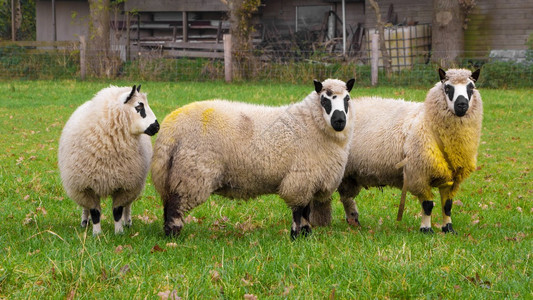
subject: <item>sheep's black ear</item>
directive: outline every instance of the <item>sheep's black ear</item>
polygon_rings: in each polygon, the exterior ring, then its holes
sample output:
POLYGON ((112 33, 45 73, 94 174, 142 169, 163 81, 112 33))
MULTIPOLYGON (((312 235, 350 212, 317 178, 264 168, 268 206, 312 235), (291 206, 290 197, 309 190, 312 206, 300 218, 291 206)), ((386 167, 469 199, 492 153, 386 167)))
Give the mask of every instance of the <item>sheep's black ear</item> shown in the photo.
POLYGON ((355 81, 355 79, 353 78, 349 80, 346 83, 346 87, 348 92, 350 92, 352 89, 354 85, 355 81))
POLYGON ((139 84, 139 85, 136 90, 138 91, 136 92, 140 92, 141 86, 141 84, 139 84))
POLYGON ((474 82, 477 82, 478 79, 480 74, 480 69, 478 69, 472 73, 471 78, 474 82))
POLYGON ((315 90, 317 93, 318 95, 322 90, 322 83, 315 79, 316 80, 312 80, 314 81, 315 90))
POLYGON ((443 69, 439 68, 438 72, 439 72, 440 79, 443 83, 446 79, 446 73, 443 69))
POLYGON ((136 85, 133 85, 132 90, 128 97, 126 99, 124 103, 125 104, 132 98, 136 90, 136 85))

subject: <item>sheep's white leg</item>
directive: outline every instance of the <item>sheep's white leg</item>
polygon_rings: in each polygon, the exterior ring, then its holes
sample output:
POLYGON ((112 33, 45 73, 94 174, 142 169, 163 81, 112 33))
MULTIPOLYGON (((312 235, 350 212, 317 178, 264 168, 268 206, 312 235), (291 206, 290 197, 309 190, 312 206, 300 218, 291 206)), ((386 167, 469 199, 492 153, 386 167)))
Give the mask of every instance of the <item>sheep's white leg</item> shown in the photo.
POLYGON ((115 223, 114 222, 115 228, 115 234, 118 234, 123 233, 123 216, 124 206, 118 206, 113 208, 113 215, 115 223))
POLYGON ((93 224, 93 235, 98 235, 102 232, 101 229, 100 219, 101 215, 101 209, 99 205, 95 208, 93 208, 89 210, 93 224))
POLYGON ((89 209, 85 208, 82 208, 81 223, 81 227, 86 228, 89 222, 89 209))
POLYGON ((441 202, 443 218, 443 222, 442 231, 445 233, 452 233, 456 234, 456 231, 452 228, 451 211, 453 200, 450 196, 451 185, 445 187, 441 187, 439 190, 441 198, 441 202))
POLYGON ((423 200, 425 201, 420 201, 422 206, 422 215, 421 222, 420 231, 424 233, 434 233, 433 229, 431 227, 431 213, 434 206, 434 202, 433 201, 423 200))

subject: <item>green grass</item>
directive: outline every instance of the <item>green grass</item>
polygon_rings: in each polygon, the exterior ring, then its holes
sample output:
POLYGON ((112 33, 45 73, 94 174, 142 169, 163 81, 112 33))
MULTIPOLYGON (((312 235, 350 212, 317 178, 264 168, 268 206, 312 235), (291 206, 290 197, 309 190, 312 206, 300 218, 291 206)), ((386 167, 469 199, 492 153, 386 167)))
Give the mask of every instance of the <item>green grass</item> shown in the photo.
MULTIPOLYGON (((479 298, 533 298, 532 285, 533 179, 531 174, 533 146, 531 90, 481 90, 485 108, 482 140, 478 157, 478 169, 463 185, 457 199, 463 204, 454 206, 452 216, 458 235, 425 235, 418 232, 421 208, 412 196, 408 197, 403 222, 394 221, 401 191, 387 188, 364 190, 358 199, 362 228, 350 228, 343 219, 343 209, 335 193, 333 222, 329 227, 315 228, 311 237, 291 242, 289 238, 291 215, 283 201, 276 196, 265 196, 249 201, 230 200, 215 196, 193 211, 180 237, 175 239, 165 237, 162 228, 162 205, 149 179, 143 196, 133 205, 133 226, 122 235, 114 235, 110 200, 103 201, 102 235, 93 238, 91 229, 80 228, 80 210, 63 192, 57 167, 57 146, 62 127, 74 109, 110 83, 66 81, 22 81, 18 82, 0 82, 0 137, 2 148, 0 152, 0 298, 159 298, 160 293, 172 293, 183 298, 217 298, 242 299, 246 293, 262 298, 479 298)), ((313 90, 313 85, 226 84, 218 82, 192 83, 141 82, 153 109, 160 120, 176 107, 192 101, 211 98, 224 98, 273 105, 299 101, 313 90)), ((426 89, 386 88, 354 88, 351 96, 376 95, 423 101, 426 89)), ((434 213, 433 224, 436 230, 441 220, 439 207, 434 213)), ((112 82, 116 85, 133 85, 139 82, 112 82)))

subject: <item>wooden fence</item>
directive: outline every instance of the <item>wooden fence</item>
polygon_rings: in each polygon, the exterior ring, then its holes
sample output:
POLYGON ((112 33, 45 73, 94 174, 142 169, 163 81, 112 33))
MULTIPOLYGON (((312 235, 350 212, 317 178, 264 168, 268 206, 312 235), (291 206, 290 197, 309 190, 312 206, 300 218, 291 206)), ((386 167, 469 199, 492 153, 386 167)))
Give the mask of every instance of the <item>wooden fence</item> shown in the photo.
MULTIPOLYGON (((229 34, 223 34, 224 43, 188 42, 165 42, 158 45, 162 51, 163 57, 172 58, 184 57, 193 58, 201 58, 224 59, 225 69, 225 78, 228 82, 232 81, 232 73, 231 68, 232 64, 231 37, 229 34)), ((14 46, 26 48, 31 53, 53 52, 59 50, 79 50, 80 56, 80 76, 83 81, 86 77, 87 63, 87 41, 85 36, 80 36, 78 41, 0 41, 0 47, 5 47, 14 46)), ((126 51, 130 51, 128 48, 126 51)))

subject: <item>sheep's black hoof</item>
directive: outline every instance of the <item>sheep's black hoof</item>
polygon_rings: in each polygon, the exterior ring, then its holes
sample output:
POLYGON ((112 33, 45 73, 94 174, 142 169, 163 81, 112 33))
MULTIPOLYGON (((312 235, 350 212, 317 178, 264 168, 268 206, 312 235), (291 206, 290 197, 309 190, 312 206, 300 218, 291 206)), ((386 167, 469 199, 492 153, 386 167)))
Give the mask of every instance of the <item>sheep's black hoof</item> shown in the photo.
POLYGON ((309 236, 312 232, 311 228, 309 225, 305 225, 298 230, 291 229, 291 233, 290 234, 291 240, 295 240, 296 239, 300 236, 304 236, 305 237, 309 236))
POLYGON ((301 228, 301 235, 303 235, 305 237, 309 236, 310 234, 311 236, 312 231, 311 227, 308 225, 306 225, 301 228))
POLYGON ((126 221, 124 225, 126 227, 130 228, 132 225, 132 220, 130 219, 126 221))
POLYGON ((171 225, 165 224, 164 229, 166 235, 169 236, 175 237, 179 236, 182 229, 182 226, 171 225))
POLYGON ((81 227, 84 228, 88 226, 88 220, 82 220, 81 223, 81 227))
POLYGON ((434 232, 432 228, 430 227, 421 227, 420 230, 420 232, 427 234, 434 234, 434 232))
POLYGON ((457 232, 453 229, 452 224, 453 223, 447 223, 446 225, 442 227, 442 231, 445 233, 449 233, 457 235, 457 232))

